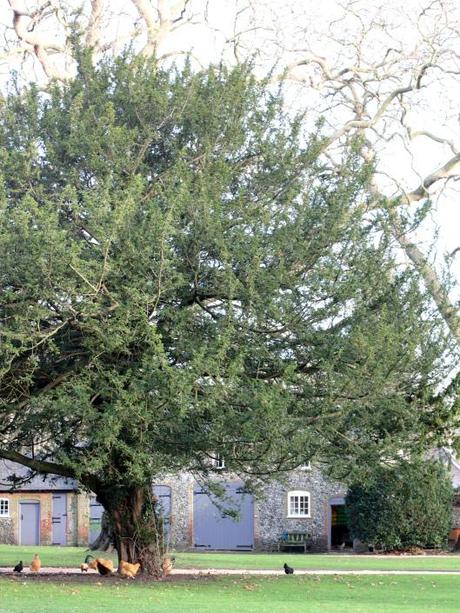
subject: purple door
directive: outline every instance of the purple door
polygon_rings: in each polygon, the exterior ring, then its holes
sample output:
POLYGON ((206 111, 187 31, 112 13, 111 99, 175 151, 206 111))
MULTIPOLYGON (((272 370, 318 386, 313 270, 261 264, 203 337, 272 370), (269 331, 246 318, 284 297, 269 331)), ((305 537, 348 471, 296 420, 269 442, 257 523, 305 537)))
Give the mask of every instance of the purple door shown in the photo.
POLYGON ((194 488, 194 547, 219 550, 253 550, 254 540, 253 527, 254 521, 253 498, 244 488, 241 483, 224 483, 225 497, 221 500, 210 494, 199 486, 194 488))
POLYGON ((20 545, 39 545, 40 535, 40 503, 32 501, 31 502, 23 501, 20 504, 20 545))
POLYGON ((67 494, 56 494, 52 496, 52 545, 67 545, 67 494))

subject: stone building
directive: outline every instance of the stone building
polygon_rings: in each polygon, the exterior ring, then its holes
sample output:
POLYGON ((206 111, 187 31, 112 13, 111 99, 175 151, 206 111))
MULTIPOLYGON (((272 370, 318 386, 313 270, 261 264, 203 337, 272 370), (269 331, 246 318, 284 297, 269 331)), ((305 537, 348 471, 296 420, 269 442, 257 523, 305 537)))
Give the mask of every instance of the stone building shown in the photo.
POLYGON ((241 481, 222 476, 220 484, 225 490, 224 498, 219 500, 187 474, 164 478, 154 489, 162 488, 161 501, 167 521, 167 537, 172 548, 203 550, 245 550, 268 551, 277 550, 283 534, 297 532, 308 533, 312 551, 323 551, 348 541, 346 526, 339 522, 342 515, 336 510, 344 507, 345 490, 342 485, 329 481, 316 467, 291 471, 282 482, 275 481, 265 487, 262 493, 257 498, 246 492, 241 481))
MULTIPOLYGON (((340 520, 344 503, 344 490, 341 485, 327 480, 317 468, 306 467, 292 472, 281 482, 274 482, 266 486, 261 495, 256 498, 245 490, 243 483, 226 475, 224 470, 219 483, 225 493, 223 498, 218 498, 203 487, 188 473, 172 476, 166 476, 154 485, 154 491, 161 504, 165 520, 165 537, 170 548, 181 550, 276 550, 283 534, 297 532, 308 534, 311 551, 323 551, 347 541, 346 526, 340 520)), ((102 509, 94 497, 79 491, 77 483, 60 477, 52 478, 34 477, 12 492, 8 483, 8 475, 26 476, 27 470, 10 462, 0 461, 0 543, 52 545, 86 545, 95 539, 99 531, 102 509)))
MULTIPOLYGON (((222 468, 218 482, 225 496, 218 499, 188 473, 166 475, 154 484, 153 489, 162 507, 165 527, 165 537, 169 548, 180 550, 246 550, 267 551, 276 550, 284 534, 295 532, 307 534, 311 551, 325 551, 332 548, 351 545, 344 510, 345 489, 343 485, 328 480, 316 466, 291 471, 282 481, 275 481, 265 486, 263 492, 256 497, 246 491, 242 482, 226 473, 222 460, 215 468, 222 468)), ((8 477, 14 474, 18 477, 27 476, 27 469, 0 459, 0 543, 35 544, 86 545, 95 540, 100 530, 100 522, 103 510, 93 496, 80 490, 75 481, 57 477, 53 478, 36 476, 18 486, 13 492, 8 477)), ((454 456, 444 450, 439 457, 449 465, 454 486, 460 489, 460 465, 454 456)), ((460 527, 460 494, 454 502, 454 526, 460 527)))

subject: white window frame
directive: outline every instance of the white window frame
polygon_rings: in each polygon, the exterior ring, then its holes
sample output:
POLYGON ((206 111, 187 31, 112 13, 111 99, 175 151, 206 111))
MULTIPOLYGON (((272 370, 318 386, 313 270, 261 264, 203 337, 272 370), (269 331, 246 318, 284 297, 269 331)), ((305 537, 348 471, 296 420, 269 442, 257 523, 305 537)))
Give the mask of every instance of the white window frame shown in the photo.
POLYGON ((0 498, 0 518, 6 518, 10 517, 10 499, 8 498, 0 498), (6 513, 5 510, 5 505, 6 507, 6 513))
POLYGON ((215 470, 221 470, 225 468, 225 461, 221 454, 219 453, 214 453, 211 459, 211 464, 215 470))
POLYGON ((287 518, 311 518, 311 497, 310 492, 303 490, 292 490, 287 493, 287 518), (300 502, 300 498, 306 498, 308 507, 307 513, 301 513, 300 510, 301 503, 300 502), (300 511, 291 511, 291 498, 299 498, 298 507, 300 511))

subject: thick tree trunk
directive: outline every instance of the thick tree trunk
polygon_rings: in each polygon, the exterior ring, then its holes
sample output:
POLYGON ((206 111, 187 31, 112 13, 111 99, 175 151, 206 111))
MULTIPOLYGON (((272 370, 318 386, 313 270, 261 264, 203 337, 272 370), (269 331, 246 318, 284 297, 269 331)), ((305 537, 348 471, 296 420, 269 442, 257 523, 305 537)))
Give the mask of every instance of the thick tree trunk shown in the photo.
POLYGON ((143 572, 158 579, 161 575, 161 567, 163 552, 163 522, 158 509, 157 500, 149 486, 143 487, 121 488, 108 488, 96 493, 97 500, 103 505, 109 521, 114 546, 117 551, 119 568, 122 560, 131 563, 140 563, 143 572))

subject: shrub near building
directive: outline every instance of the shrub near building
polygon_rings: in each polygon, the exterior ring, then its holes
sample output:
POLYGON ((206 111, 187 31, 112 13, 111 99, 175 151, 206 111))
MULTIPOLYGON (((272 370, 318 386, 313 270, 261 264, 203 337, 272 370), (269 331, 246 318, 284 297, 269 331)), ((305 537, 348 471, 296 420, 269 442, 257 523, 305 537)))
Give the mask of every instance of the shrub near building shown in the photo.
POLYGON ((439 461, 418 461, 416 462, 404 462, 393 468, 381 466, 376 469, 370 481, 363 485, 355 484, 350 487, 346 500, 348 518, 351 534, 363 542, 372 543, 380 550, 407 549, 411 547, 444 547, 447 542, 447 536, 452 524, 452 511, 453 489, 446 469, 439 461))

